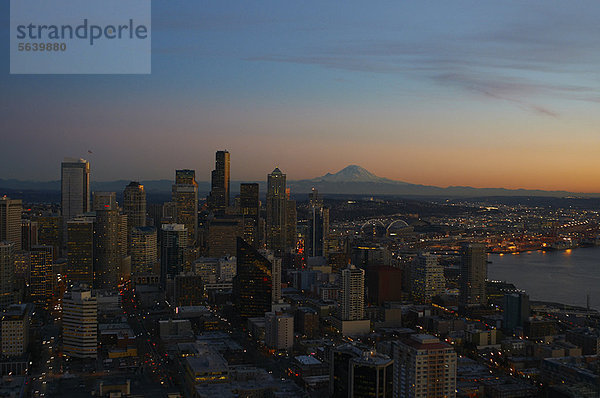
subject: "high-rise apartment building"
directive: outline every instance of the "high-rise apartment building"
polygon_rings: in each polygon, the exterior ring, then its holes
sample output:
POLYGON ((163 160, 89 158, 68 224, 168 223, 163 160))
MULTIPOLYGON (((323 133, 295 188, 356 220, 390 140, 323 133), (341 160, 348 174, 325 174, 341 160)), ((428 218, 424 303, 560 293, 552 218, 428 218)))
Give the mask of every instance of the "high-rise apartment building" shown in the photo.
POLYGON ((237 242, 237 274, 233 280, 233 293, 235 302, 239 313, 242 318, 263 317, 266 312, 270 312, 273 299, 273 264, 264 256, 242 239, 238 237, 237 242))
POLYGON ((0 241, 6 241, 14 243, 15 247, 15 250, 22 250, 21 225, 22 201, 19 199, 10 199, 5 196, 0 198, 0 241))
POLYGON ((166 287, 167 279, 172 279, 184 270, 184 266, 185 252, 188 245, 187 239, 189 235, 187 228, 182 224, 166 224, 162 226, 161 233, 161 284, 166 287))
POLYGON ((153 274, 154 268, 158 261, 157 230, 155 227, 134 227, 131 231, 131 270, 132 274, 153 274))
POLYGON ((12 242, 4 241, 0 241, 0 309, 4 309, 14 303, 15 295, 14 288, 15 290, 15 249, 16 245, 12 242))
POLYGON ((272 173, 267 176, 266 218, 266 238, 267 248, 274 251, 278 256, 284 252, 287 240, 286 237, 287 233, 286 226, 287 204, 286 185, 286 175, 282 173, 279 168, 275 168, 272 173))
POLYGON ((90 165, 88 161, 81 159, 65 158, 61 165, 61 209, 63 218, 65 223, 69 220, 74 217, 90 211, 90 165))
POLYGON ((288 314, 275 312, 267 312, 265 315, 265 345, 275 350, 288 350, 293 347, 294 339, 294 317, 288 314))
POLYGON ((411 267, 411 293, 414 301, 418 303, 430 303, 433 297, 443 294, 445 290, 445 280, 443 266, 438 262, 438 257, 427 253, 420 253, 413 261, 411 267))
POLYGON ((120 231, 121 229, 121 216, 118 211, 115 192, 94 192, 93 206, 96 216, 95 226, 94 273, 94 288, 105 289, 112 289, 117 287, 120 281, 121 269, 120 231))
POLYGON ((364 270, 358 268, 351 264, 346 268, 340 271, 340 310, 341 320, 346 321, 362 320, 365 318, 364 297, 364 288, 365 274, 364 270))
POLYGON ((198 237, 197 233, 198 219, 198 185, 195 179, 195 170, 183 169, 185 170, 176 170, 176 178, 175 183, 172 188, 172 200, 175 204, 176 214, 176 223, 184 225, 188 234, 187 245, 194 246, 198 237))
POLYGON ((260 206, 259 195, 259 183, 242 183, 240 186, 240 213, 243 219, 243 238, 247 243, 256 248, 260 246, 259 229, 260 206))
POLYGON ((487 262, 486 245, 477 243, 470 243, 462 246, 461 251, 461 264, 460 287, 460 298, 459 303, 464 306, 479 305, 487 305, 486 289, 487 267, 487 262))
POLYGON ((83 286, 79 286, 66 293, 63 302, 63 315, 62 319, 63 331, 63 352, 68 356, 76 358, 96 358, 97 354, 97 335, 98 323, 97 318, 98 306, 97 299, 87 287, 83 286))
POLYGON ((78 217, 67 222, 67 267, 65 275, 68 281, 84 283, 92 285, 94 280, 94 217, 78 217))
POLYGON ((450 345, 433 336, 424 334, 416 334, 402 340, 393 342, 394 376, 394 397, 419 398, 446 397, 451 398, 456 396, 456 383, 457 355, 450 345))
POLYGON ((230 205, 230 153, 225 150, 221 151, 216 151, 216 157, 215 170, 212 171, 211 178, 211 191, 207 201, 208 203, 209 209, 215 212, 224 212, 230 205))

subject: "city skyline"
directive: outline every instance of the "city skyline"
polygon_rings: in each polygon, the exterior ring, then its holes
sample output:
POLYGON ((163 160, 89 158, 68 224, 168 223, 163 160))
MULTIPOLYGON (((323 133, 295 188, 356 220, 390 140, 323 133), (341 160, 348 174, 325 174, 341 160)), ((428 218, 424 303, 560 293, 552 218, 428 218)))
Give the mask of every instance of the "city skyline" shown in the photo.
MULTIPOLYGON (((226 148, 237 157, 232 166, 232 180, 260 181, 276 165, 285 170, 291 180, 311 178, 354 163, 387 178, 428 185, 445 186, 453 185, 600 192, 600 172, 595 161, 599 144, 597 107, 600 89, 594 65, 598 62, 598 4, 591 2, 566 11, 560 2, 522 3, 441 2, 433 5, 388 3, 376 6, 350 2, 342 8, 332 4, 296 5, 267 2, 261 6, 206 4, 184 1, 175 9, 162 1, 153 2, 153 74, 146 76, 21 76, 2 73, 0 81, 5 143, 0 150, 0 165, 4 178, 55 180, 56 153, 68 155, 86 154, 91 149, 96 181, 114 180, 126 169, 132 179, 168 179, 174 169, 193 168, 199 171, 199 180, 209 180, 215 148, 226 148)), ((8 72, 8 3, 0 5, 2 46, 0 66, 8 72)))

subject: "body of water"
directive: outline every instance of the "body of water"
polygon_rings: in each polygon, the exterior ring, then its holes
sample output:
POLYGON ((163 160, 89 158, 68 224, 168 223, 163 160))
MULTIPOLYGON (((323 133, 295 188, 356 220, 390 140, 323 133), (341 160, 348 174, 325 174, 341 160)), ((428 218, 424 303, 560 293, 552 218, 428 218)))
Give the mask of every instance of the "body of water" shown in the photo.
POLYGON ((526 291, 532 300, 550 301, 581 306, 586 306, 586 295, 590 294, 590 306, 600 311, 600 247, 592 247, 590 248, 578 248, 573 250, 548 252, 536 251, 517 254, 490 254, 488 258, 492 263, 488 265, 488 278, 492 280, 499 280, 512 283, 518 288, 526 291))

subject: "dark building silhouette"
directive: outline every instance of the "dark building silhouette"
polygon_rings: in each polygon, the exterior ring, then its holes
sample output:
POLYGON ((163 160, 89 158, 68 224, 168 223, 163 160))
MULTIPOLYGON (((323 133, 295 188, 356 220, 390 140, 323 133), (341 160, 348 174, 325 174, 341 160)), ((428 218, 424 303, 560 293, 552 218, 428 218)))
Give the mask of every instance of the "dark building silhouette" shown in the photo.
POLYGON ((216 151, 216 157, 215 170, 212 171, 211 178, 211 191, 208 198, 208 203, 209 209, 215 212, 223 212, 230 206, 230 155, 228 151, 224 150, 225 151, 216 151))
POLYGON ((487 305, 486 287, 485 281, 487 276, 487 259, 486 248, 484 244, 474 243, 463 244, 461 251, 461 264, 460 287, 460 295, 459 302, 462 306, 487 305))
POLYGON ((176 170, 176 179, 175 183, 172 187, 172 200, 174 203, 174 214, 177 224, 184 224, 188 234, 187 244, 194 247, 197 237, 198 215, 198 185, 195 179, 195 170, 183 169, 185 170, 176 170))
POLYGON ((287 206, 286 183, 286 175, 282 173, 279 168, 275 168, 272 173, 268 175, 267 180, 266 213, 266 238, 267 248, 274 251, 275 255, 280 255, 284 252, 287 240, 286 237, 287 233, 286 224, 287 206))
POLYGON ((243 318, 260 317, 264 316, 266 312, 271 311, 273 285, 273 280, 272 263, 254 248, 238 237, 237 242, 237 274, 233 281, 233 292, 239 315, 243 318))
POLYGON ((243 218, 243 238, 247 243, 256 248, 260 246, 259 231, 259 219, 260 213, 259 190, 259 183, 242 183, 240 186, 240 212, 243 218))
POLYGON ((381 305, 385 302, 402 300, 402 280, 403 274, 401 269, 388 266, 373 266, 366 269, 367 289, 367 295, 369 303, 381 305))

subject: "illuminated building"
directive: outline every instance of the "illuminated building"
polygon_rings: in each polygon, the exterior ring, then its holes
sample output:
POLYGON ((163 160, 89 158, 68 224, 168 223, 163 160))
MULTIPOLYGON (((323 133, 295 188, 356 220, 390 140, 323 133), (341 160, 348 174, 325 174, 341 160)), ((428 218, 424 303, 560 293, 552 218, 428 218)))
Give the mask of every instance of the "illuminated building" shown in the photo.
POLYGON ((207 201, 209 209, 215 212, 224 212, 230 206, 230 155, 228 151, 224 150, 225 151, 216 151, 216 157, 215 170, 212 171, 211 178, 211 191, 207 201))
POLYGON ((63 344, 63 351, 65 355, 76 358, 96 358, 97 354, 97 330, 98 326, 97 317, 98 308, 97 299, 88 288, 83 286, 73 288, 70 292, 66 293, 63 302, 63 316, 62 320, 63 330, 62 336, 63 344))
POLYGON ((32 304, 22 304, 20 305, 11 305, 3 314, 1 326, 2 356, 6 357, 23 355, 27 352, 29 341, 30 308, 32 304))
POLYGON ((445 289, 445 280, 443 267, 439 262, 437 257, 428 253, 420 253, 413 261, 411 267, 411 293, 414 301, 418 303, 430 303, 433 298, 444 293, 445 289))
POLYGON ((54 259, 56 259, 62 246, 63 238, 63 219, 59 216, 44 216, 36 218, 36 222, 38 223, 38 245, 51 246, 53 249, 54 259))
POLYGON ((393 358, 395 363, 394 372, 394 397, 418 398, 441 397, 456 397, 456 383, 457 355, 450 345, 431 335, 417 334, 393 343, 393 358))
POLYGON ((123 211, 128 217, 128 225, 130 229, 137 227, 142 227, 146 226, 146 194, 143 185, 135 181, 133 181, 128 184, 123 193, 123 211))
POLYGON ((259 183, 242 183, 240 186, 240 212, 243 218, 243 238, 247 243, 256 248, 260 246, 259 231, 260 204, 259 199, 259 183))
POLYGON ((95 227, 94 272, 94 288, 107 289, 116 288, 120 282, 121 270, 121 250, 120 233, 122 220, 117 208, 115 192, 94 192, 93 208, 96 214, 95 227))
POLYGON ((52 273, 53 257, 53 247, 49 246, 35 246, 31 248, 30 255, 30 281, 29 283, 30 295, 32 302, 46 306, 51 298, 53 287, 52 273))
POLYGON ((184 225, 188 234, 187 245, 194 246, 197 239, 198 211, 198 185, 195 179, 195 170, 184 169, 186 170, 176 170, 176 181, 172 188, 172 200, 175 204, 176 212, 176 223, 184 225))
POLYGON ((145 227, 134 227, 131 231, 131 249, 130 247, 132 273, 137 274, 150 274, 154 272, 154 268, 158 261, 157 234, 156 228, 143 226, 145 227))
POLYGON ((236 242, 237 238, 242 236, 243 232, 242 218, 235 216, 230 216, 220 215, 213 218, 208 221, 208 255, 211 257, 220 257, 232 255, 236 252, 236 242))
POLYGON ((461 251, 461 265, 460 288, 460 304, 464 306, 477 305, 487 305, 486 286, 485 281, 487 277, 487 259, 486 248, 484 244, 469 243, 462 246, 461 251))
POLYGON ((65 223, 72 218, 90 211, 90 165, 88 161, 81 159, 65 158, 61 165, 61 206, 62 216, 65 223))
POLYGON ((82 217, 73 219, 67 222, 67 264, 66 277, 71 282, 77 282, 86 283, 92 286, 94 275, 94 223, 93 218, 86 218, 82 217))
POLYGON ((182 224, 166 224, 162 226, 161 233, 161 283, 164 288, 168 279, 172 279, 184 270, 184 266, 185 252, 188 245, 187 239, 189 235, 187 228, 182 224))
POLYGON ((14 243, 15 247, 15 250, 21 250, 22 246, 21 227, 22 201, 10 199, 5 196, 0 198, 0 241, 6 241, 14 243))
POLYGON ((3 309, 14 303, 15 297, 14 289, 15 285, 15 243, 6 241, 0 241, 0 308, 3 309))

